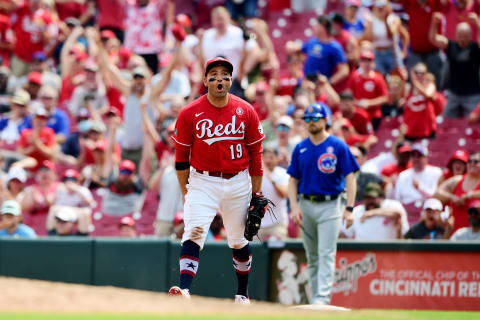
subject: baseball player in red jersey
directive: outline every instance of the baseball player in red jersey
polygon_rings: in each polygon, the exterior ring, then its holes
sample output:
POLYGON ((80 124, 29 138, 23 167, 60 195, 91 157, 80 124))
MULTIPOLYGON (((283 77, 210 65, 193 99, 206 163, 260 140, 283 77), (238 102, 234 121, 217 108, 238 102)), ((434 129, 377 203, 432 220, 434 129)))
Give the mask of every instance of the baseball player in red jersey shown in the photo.
POLYGON ((180 256, 180 285, 169 289, 169 295, 181 295, 188 298, 191 284, 199 265, 199 252, 203 247, 208 229, 218 210, 221 211, 227 235, 228 244, 233 252, 233 265, 239 282, 235 302, 243 304, 250 304, 247 288, 252 259, 248 241, 244 236, 246 215, 251 198, 260 194, 263 171, 262 166, 262 142, 265 138, 258 116, 251 105, 229 92, 232 82, 233 65, 226 59, 218 57, 207 62, 203 81, 209 92, 190 104, 180 112, 172 138, 175 142, 175 156, 177 175, 184 199, 184 221, 185 225, 180 256))

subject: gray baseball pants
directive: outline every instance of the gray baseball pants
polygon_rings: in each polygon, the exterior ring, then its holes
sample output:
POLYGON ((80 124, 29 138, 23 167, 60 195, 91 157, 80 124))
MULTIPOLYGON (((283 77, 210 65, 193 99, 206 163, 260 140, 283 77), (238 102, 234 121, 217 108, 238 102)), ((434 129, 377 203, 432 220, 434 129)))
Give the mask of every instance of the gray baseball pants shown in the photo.
POLYGON ((306 253, 309 276, 309 281, 311 292, 311 304, 329 304, 334 280, 336 249, 337 240, 345 203, 344 198, 340 197, 335 200, 322 202, 314 202, 304 199, 299 199, 299 206, 303 214, 303 227, 302 234, 303 242, 306 253))

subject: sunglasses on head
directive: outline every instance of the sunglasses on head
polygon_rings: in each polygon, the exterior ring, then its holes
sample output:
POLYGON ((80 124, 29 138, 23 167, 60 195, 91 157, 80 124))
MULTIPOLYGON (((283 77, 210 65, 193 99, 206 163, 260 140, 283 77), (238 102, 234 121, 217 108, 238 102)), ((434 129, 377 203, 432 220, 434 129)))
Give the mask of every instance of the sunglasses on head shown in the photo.
POLYGON ((307 123, 312 122, 310 121, 314 122, 317 122, 322 118, 320 117, 303 117, 303 120, 307 123))

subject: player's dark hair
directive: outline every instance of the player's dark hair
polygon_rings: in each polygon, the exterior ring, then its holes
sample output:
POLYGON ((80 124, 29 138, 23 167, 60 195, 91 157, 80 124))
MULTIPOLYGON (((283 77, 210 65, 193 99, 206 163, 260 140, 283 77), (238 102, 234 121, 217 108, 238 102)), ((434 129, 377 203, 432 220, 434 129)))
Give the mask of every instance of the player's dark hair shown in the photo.
POLYGON ((322 15, 318 17, 317 18, 317 22, 325 27, 326 30, 328 34, 331 34, 332 28, 332 23, 331 19, 327 16, 326 15, 322 15))

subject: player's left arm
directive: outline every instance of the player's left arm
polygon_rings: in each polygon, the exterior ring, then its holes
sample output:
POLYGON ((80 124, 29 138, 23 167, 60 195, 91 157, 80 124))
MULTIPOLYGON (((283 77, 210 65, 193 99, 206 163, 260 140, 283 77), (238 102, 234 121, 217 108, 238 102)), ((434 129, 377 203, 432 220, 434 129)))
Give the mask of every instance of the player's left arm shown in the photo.
POLYGON ((345 177, 346 185, 346 209, 344 210, 344 214, 343 216, 346 221, 346 226, 347 228, 351 225, 353 224, 353 211, 348 210, 347 208, 352 207, 354 206, 357 188, 357 184, 356 179, 355 172, 351 172, 345 177))
POLYGON ((264 133, 257 114, 254 110, 253 107, 249 106, 249 113, 248 122, 245 139, 246 141, 246 147, 248 151, 249 155, 249 173, 252 179, 252 193, 260 192, 262 183, 263 171, 263 166, 262 155, 263 151, 262 142, 265 138, 265 134, 264 133))

